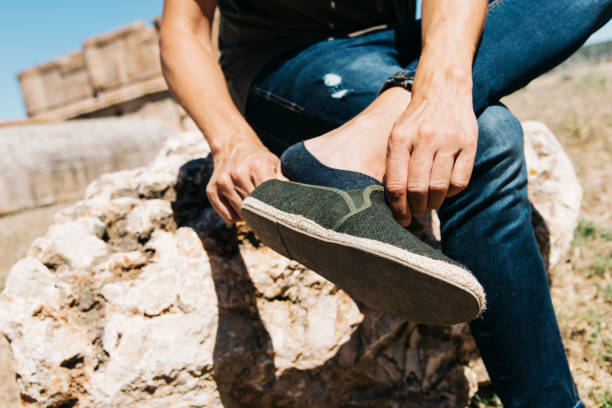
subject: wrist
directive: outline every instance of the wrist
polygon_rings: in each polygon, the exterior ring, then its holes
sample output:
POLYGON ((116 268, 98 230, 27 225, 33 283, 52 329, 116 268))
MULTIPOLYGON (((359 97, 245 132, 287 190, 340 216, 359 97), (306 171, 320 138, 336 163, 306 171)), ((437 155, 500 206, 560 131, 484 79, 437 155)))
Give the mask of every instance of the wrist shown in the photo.
POLYGON ((207 138, 210 149, 213 156, 224 156, 229 154, 238 147, 243 146, 247 146, 255 148, 265 148, 254 131, 246 131, 243 130, 235 132, 230 132, 214 135, 216 136, 207 138))
POLYGON ((447 37, 443 38, 434 38, 424 41, 419 60, 419 64, 425 62, 438 67, 455 68, 471 68, 476 50, 475 46, 460 39, 456 40, 452 38, 447 37))
POLYGON ((425 47, 422 51, 416 71, 414 87, 418 87, 420 83, 429 87, 437 85, 446 85, 450 83, 455 83, 459 89, 469 89, 471 92, 472 80, 472 66, 474 50, 466 47, 457 46, 450 50, 448 45, 441 47, 425 47))
POLYGON ((451 97, 456 98, 472 98, 472 79, 471 66, 453 64, 443 65, 439 65, 419 64, 415 76, 413 86, 413 99, 427 98, 431 99, 451 97))
POLYGON ((204 128, 200 128, 211 150, 212 156, 229 154, 235 145, 255 145, 264 146, 255 132, 242 116, 234 115, 216 115, 215 119, 210 118, 205 122, 209 125, 204 128), (218 120, 219 117, 225 117, 225 120, 218 120))

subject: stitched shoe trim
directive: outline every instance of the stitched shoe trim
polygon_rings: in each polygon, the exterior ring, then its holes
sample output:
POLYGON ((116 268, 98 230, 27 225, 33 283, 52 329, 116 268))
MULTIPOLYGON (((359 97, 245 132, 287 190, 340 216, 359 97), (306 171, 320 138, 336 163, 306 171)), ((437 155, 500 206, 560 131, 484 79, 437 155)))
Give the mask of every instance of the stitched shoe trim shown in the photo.
POLYGON ((355 215, 372 206, 372 202, 370 196, 372 191, 384 191, 384 187, 377 185, 372 185, 367 187, 363 191, 363 201, 362 199, 363 204, 358 208, 353 209, 339 220, 338 220, 331 230, 337 231, 341 226, 344 222, 354 215, 355 215))

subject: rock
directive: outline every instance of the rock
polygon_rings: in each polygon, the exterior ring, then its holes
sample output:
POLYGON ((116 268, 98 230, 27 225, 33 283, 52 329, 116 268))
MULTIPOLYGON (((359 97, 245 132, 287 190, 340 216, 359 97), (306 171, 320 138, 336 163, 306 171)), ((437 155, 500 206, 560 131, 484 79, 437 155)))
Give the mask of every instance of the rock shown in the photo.
POLYGON ((74 221, 52 225, 45 236, 35 240, 27 256, 39 259, 49 268, 54 270, 59 267, 64 267, 76 272, 85 271, 90 267, 94 265, 95 261, 109 252, 106 243, 100 239, 104 233, 104 226, 99 219, 91 217, 82 217, 74 221))
MULTIPOLYGON (((23 405, 30 407, 255 407, 464 407, 487 377, 466 324, 443 327, 417 325, 368 309, 319 275, 263 246, 244 224, 228 227, 208 205, 204 187, 212 168, 208 150, 199 133, 188 133, 169 140, 150 166, 105 175, 88 186, 85 199, 55 215, 56 223, 11 270, 0 298, 0 330, 9 341, 23 405)), ((435 245, 437 235, 426 227, 437 220, 424 216, 414 230, 435 245)))
POLYGON ((525 155, 527 163, 529 196, 533 205, 544 221, 549 233, 548 240, 550 268, 560 262, 569 249, 578 220, 583 192, 571 161, 551 131, 543 123, 534 121, 523 122, 523 127, 525 135, 525 155))
POLYGON ((85 187, 95 179, 106 173, 148 164, 160 149, 167 135, 174 133, 174 127, 151 118, 144 119, 130 118, 112 118, 110 119, 97 119, 77 120, 61 123, 34 124, 4 127, 0 128, 0 149, 3 153, 0 157, 0 189, 3 193, 0 197, 0 215, 29 208, 75 200, 82 196, 85 187))
POLYGON ((173 222, 171 206, 169 200, 153 199, 144 201, 133 209, 127 217, 126 222, 126 230, 128 234, 133 234, 137 236, 138 240, 146 241, 151 235, 156 227, 166 228, 164 227, 173 222))
POLYGON ((19 393, 15 379, 15 375, 13 371, 12 357, 7 340, 4 336, 0 336, 0 366, 3 367, 0 371, 0 401, 3 405, 4 408, 15 408, 20 406, 18 397, 19 393))

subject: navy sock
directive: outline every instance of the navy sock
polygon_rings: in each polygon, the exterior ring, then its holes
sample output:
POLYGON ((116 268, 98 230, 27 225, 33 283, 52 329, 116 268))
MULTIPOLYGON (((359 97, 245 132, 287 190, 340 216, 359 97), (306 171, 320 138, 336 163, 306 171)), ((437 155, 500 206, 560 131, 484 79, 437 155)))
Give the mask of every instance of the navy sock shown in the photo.
POLYGON ((302 183, 336 188, 344 190, 360 189, 375 184, 382 185, 379 181, 372 177, 362 173, 352 171, 333 168, 325 165, 309 152, 302 141, 291 146, 284 151, 280 158, 282 171, 289 180, 302 183))

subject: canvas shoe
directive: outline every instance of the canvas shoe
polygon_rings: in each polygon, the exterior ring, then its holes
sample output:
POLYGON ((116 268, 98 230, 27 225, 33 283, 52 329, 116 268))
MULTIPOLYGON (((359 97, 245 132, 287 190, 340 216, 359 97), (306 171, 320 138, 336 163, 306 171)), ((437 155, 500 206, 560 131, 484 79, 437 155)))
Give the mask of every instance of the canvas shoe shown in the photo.
POLYGON ((273 179, 260 184, 243 202, 241 213, 243 218, 263 243, 286 257, 297 261, 335 284, 355 299, 372 308, 399 318, 430 325, 448 325, 469 321, 480 315, 485 307, 485 294, 481 285, 467 268, 426 244, 396 222, 386 202, 383 185, 371 185, 364 188, 346 191, 335 188, 273 179))

